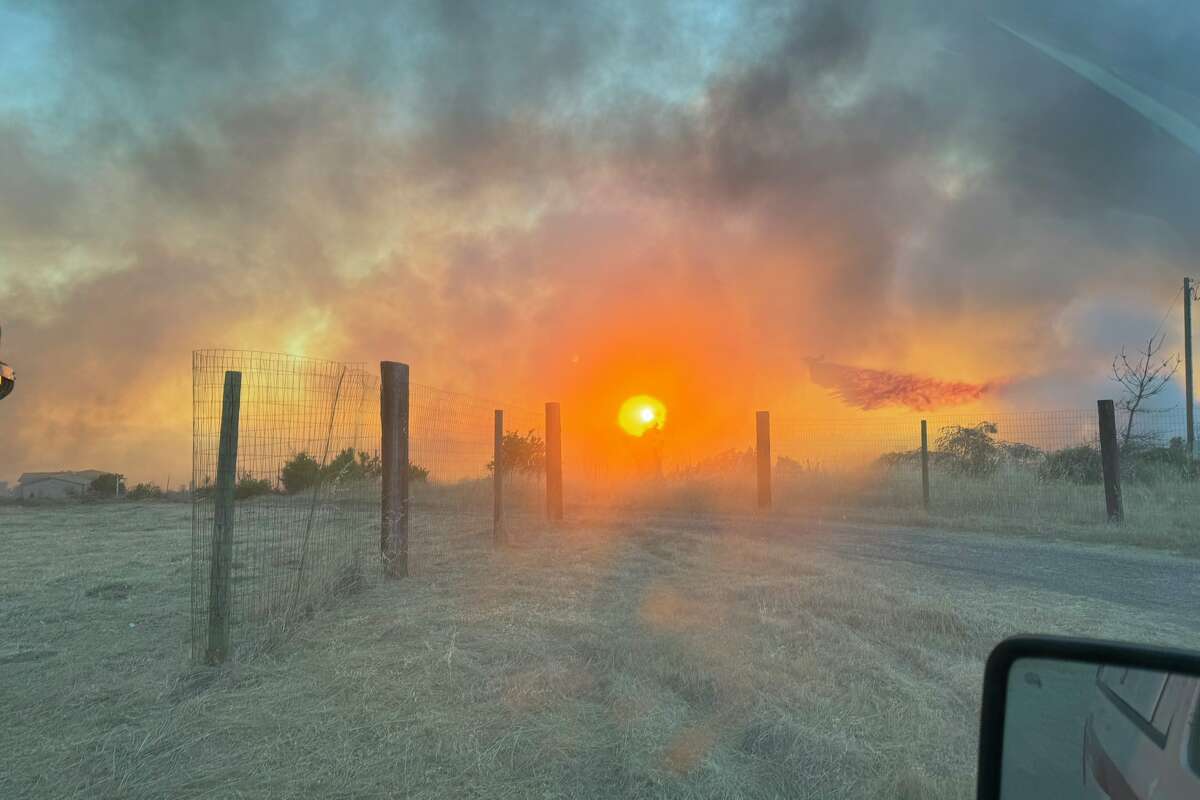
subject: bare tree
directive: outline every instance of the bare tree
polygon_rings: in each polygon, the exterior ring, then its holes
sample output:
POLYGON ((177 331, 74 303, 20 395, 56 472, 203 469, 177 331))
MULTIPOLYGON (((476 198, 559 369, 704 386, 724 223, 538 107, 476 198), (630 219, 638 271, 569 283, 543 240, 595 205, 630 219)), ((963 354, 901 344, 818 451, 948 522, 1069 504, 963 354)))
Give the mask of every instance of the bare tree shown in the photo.
POLYGON ((1181 360, 1178 355, 1161 359, 1159 355, 1165 334, 1156 339, 1152 336, 1147 342, 1144 349, 1137 350, 1131 360, 1125 348, 1115 357, 1112 365, 1113 379, 1122 386, 1125 395, 1116 405, 1128 413, 1122 440, 1122 449, 1129 443, 1135 418, 1143 403, 1162 392, 1178 370, 1181 360))

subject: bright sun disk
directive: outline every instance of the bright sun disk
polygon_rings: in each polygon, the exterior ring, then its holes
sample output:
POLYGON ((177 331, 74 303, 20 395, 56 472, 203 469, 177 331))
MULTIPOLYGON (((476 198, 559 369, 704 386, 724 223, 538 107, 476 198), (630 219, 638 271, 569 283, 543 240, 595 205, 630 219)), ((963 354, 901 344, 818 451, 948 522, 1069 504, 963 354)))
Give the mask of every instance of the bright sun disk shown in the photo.
POLYGON ((620 428, 631 436, 642 436, 649 430, 662 428, 664 424, 666 415, 666 409, 662 401, 652 396, 643 394, 631 397, 623 402, 617 416, 617 421, 620 428))

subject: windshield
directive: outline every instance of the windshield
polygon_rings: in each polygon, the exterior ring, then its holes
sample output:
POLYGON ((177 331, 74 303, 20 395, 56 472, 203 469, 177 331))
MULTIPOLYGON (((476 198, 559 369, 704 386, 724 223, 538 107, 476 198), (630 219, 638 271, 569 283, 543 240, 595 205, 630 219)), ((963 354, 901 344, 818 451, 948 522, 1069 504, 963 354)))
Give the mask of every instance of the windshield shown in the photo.
POLYGON ((959 798, 974 786, 983 660, 1009 634, 1050 632, 1200 649, 1200 493, 1190 327, 1200 266, 1200 7, 1193 3, 690 0, 591 2, 0 3, 0 716, 0 797, 485 797, 959 798))

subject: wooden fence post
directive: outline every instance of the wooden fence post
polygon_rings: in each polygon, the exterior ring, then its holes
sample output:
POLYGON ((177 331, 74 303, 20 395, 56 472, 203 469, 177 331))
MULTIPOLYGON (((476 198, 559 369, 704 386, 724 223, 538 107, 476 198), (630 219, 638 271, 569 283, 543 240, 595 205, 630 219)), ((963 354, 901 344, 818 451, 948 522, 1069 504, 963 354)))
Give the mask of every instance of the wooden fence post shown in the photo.
POLYGON ((230 648, 230 597, 235 494, 242 374, 238 371, 225 371, 224 381, 215 490, 215 503, 209 591, 208 630, 206 659, 209 664, 220 664, 227 659, 230 648))
POLYGON ((504 472, 503 443, 504 431, 503 410, 497 409, 494 413, 494 430, 493 487, 493 542, 495 546, 503 545, 506 540, 503 517, 503 488, 504 472))
POLYGON ((1121 495, 1119 465, 1119 450, 1117 439, 1114 404, 1112 400, 1098 400, 1099 430, 1102 468, 1105 491, 1107 518, 1110 522, 1123 522, 1123 504, 1121 495))
POLYGON ((930 486, 928 441, 927 428, 927 420, 922 419, 920 423, 921 459, 922 490, 923 504, 924 509, 928 511, 930 507, 930 486))
POLYGON ((769 509, 772 504, 771 473, 771 456, 769 411, 757 411, 756 416, 756 447, 757 469, 757 504, 760 509, 769 509))
POLYGON ((405 363, 382 361, 381 366, 381 424, 382 438, 381 551, 384 557, 389 577, 399 578, 408 576, 409 492, 410 465, 409 460, 409 432, 410 428, 409 403, 409 367, 405 363))
POLYGON ((545 449, 547 519, 560 522, 563 518, 562 451, 561 418, 560 403, 548 402, 545 406, 545 449))

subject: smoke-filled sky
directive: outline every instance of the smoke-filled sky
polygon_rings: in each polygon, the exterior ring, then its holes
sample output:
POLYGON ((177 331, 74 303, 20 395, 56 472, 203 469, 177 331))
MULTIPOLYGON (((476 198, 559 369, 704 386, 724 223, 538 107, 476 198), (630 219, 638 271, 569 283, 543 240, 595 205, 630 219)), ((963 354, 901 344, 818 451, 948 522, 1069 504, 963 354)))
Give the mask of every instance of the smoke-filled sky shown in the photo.
MULTIPOLYGON (((939 385, 981 392, 980 407, 1073 408, 1114 393, 1105 378, 1114 350, 1152 334, 1186 274, 1200 272, 1200 154, 1003 25, 1099 66, 1194 122, 1200 121, 1200 6, 1191 1, 1090 0, 718 2, 238 2, 0 2, 0 357, 17 368, 17 390, 0 405, 0 480, 34 469, 94 467, 179 484, 190 469, 190 350, 221 345, 362 361, 407 360, 419 382, 532 404, 559 398, 565 413, 610 421, 621 398, 644 391, 664 398, 675 421, 692 416, 714 431, 761 408, 810 417, 846 413, 846 396, 813 382, 812 362, 918 376, 926 403, 939 385)), ((1169 319, 1166 349, 1181 349, 1176 319, 1169 319)))

